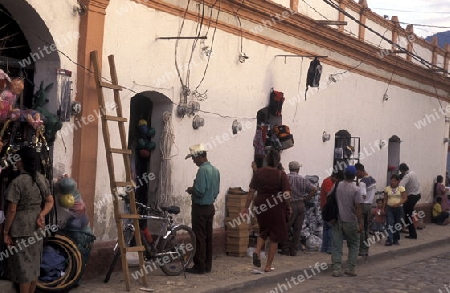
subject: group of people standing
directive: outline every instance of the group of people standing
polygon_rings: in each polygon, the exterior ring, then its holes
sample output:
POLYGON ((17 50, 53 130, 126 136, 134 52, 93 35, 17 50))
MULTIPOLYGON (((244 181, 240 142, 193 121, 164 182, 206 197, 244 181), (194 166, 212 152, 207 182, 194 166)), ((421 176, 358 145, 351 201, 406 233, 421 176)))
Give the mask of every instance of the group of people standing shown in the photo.
MULTIPOLYGON (((343 275, 356 276, 355 264, 358 256, 368 257, 369 251, 369 241, 370 225, 373 215, 373 207, 376 191, 376 180, 366 172, 364 165, 357 163, 357 164, 345 167, 344 172, 336 172, 324 180, 321 187, 321 207, 325 205, 328 195, 332 193, 334 188, 339 212, 338 220, 324 223, 323 240, 321 250, 323 252, 330 253, 333 265, 333 276, 338 277, 343 275), (342 272, 342 248, 344 239, 346 239, 348 250, 348 257, 346 270, 342 272)), ((399 167, 400 175, 392 175, 389 186, 384 189, 384 198, 378 200, 376 212, 380 215, 384 214, 386 218, 385 225, 380 226, 387 234, 386 246, 399 245, 400 234, 402 230, 409 234, 404 238, 417 239, 417 234, 415 226, 412 220, 415 204, 421 199, 420 188, 417 175, 403 162, 399 167), (400 226, 404 229, 396 229, 400 226)))
MULTIPOLYGON (((259 230, 256 247, 252 256, 254 266, 261 267, 260 255, 264 247, 268 247, 267 258, 263 272, 273 271, 272 264, 279 247, 282 254, 293 256, 297 255, 300 239, 300 235, 306 211, 305 204, 317 193, 317 189, 310 181, 299 174, 301 164, 296 161, 289 162, 289 173, 285 172, 280 162, 280 153, 272 148, 266 155, 266 165, 259 168, 252 164, 253 176, 250 182, 245 207, 241 214, 248 214, 251 206, 261 212, 256 214, 259 230)), ((368 257, 369 251, 369 225, 372 219, 372 210, 376 192, 376 180, 368 174, 363 164, 359 163, 347 167, 342 171, 336 172, 322 181, 320 196, 321 208, 325 205, 328 196, 335 190, 339 216, 337 220, 324 223, 321 252, 330 253, 333 265, 333 276, 338 277, 343 275, 356 276, 356 260, 358 256, 368 257), (345 238, 349 252, 346 269, 342 271, 342 251, 345 238)), ((212 221, 214 214, 214 202, 219 192, 220 178, 219 171, 207 161, 206 149, 200 144, 190 147, 190 154, 185 158, 191 158, 199 168, 192 187, 185 190, 192 196, 192 225, 197 238, 197 249, 194 259, 194 267, 187 270, 187 272, 203 274, 212 270, 212 221)), ((417 239, 416 227, 412 222, 414 207, 421 197, 417 175, 403 162, 399 167, 400 175, 392 175, 389 186, 384 189, 384 197, 377 200, 378 210, 386 215, 386 222, 383 226, 388 236, 385 245, 399 245, 400 230, 391 227, 398 227, 398 223, 409 230, 406 238, 417 239)))

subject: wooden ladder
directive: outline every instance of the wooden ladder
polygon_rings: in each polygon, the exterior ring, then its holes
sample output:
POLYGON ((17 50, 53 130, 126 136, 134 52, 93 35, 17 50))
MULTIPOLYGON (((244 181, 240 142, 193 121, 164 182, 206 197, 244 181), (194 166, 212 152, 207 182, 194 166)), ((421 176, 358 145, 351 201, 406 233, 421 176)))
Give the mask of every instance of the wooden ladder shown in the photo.
MULTIPOLYGON (((134 183, 131 177, 131 169, 130 156, 132 152, 127 147, 127 143, 125 127, 127 119, 123 118, 120 94, 122 87, 118 85, 118 81, 113 54, 108 57, 111 79, 112 83, 104 82, 101 73, 98 60, 98 51, 91 51, 91 61, 93 62, 94 74, 98 96, 99 108, 101 116, 103 136, 106 150, 106 159, 108 167, 110 182, 110 186, 113 197, 115 222, 116 220, 119 248, 121 253, 122 269, 124 274, 126 290, 130 292, 130 274, 126 257, 126 252, 138 252, 139 258, 139 268, 144 270, 144 254, 145 248, 142 243, 139 222, 140 216, 137 212, 135 201, 134 183), (132 219, 135 230, 135 235, 136 247, 126 247, 123 231, 123 219, 132 219), (105 99, 103 93, 103 88, 112 89, 114 93, 114 99, 116 112, 116 116, 107 115, 107 110, 105 104, 105 99), (116 181, 113 154, 118 155, 122 155, 125 169, 125 181, 116 181), (121 145, 120 149, 111 147, 110 134, 108 124, 109 121, 118 123, 118 130, 120 135, 121 145), (119 193, 118 188, 124 188, 129 199, 130 213, 128 214, 121 213, 119 209, 119 193)), ((145 274, 140 274, 143 286, 147 286, 146 278, 145 274)))

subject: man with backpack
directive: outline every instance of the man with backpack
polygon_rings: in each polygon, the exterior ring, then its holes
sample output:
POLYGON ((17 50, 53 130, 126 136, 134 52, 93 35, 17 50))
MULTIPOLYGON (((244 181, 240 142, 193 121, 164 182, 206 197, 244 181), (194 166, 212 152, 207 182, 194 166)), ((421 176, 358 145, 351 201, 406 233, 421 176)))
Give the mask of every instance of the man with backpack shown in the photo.
POLYGON ((344 273, 350 276, 357 276, 355 269, 357 256, 358 256, 360 240, 360 234, 362 230, 362 221, 361 204, 362 200, 361 196, 360 189, 354 182, 356 174, 356 170, 355 166, 347 166, 344 171, 345 180, 339 183, 336 189, 336 197, 338 209, 338 219, 332 229, 332 244, 331 251, 333 271, 333 276, 338 277, 342 276, 342 257, 343 239, 346 239, 348 250, 348 254, 347 267, 344 273))

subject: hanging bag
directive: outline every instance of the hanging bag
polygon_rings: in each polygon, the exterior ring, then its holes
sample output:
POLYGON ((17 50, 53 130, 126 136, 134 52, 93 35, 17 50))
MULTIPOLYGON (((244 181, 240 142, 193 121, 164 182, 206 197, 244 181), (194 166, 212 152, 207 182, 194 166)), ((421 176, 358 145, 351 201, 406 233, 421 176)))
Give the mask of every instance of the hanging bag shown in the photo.
POLYGON ((307 74, 307 79, 306 83, 307 85, 305 93, 305 101, 306 99, 306 94, 308 90, 309 87, 319 87, 319 84, 322 72, 322 66, 318 58, 319 57, 315 57, 313 61, 310 62, 310 65, 307 74))
POLYGON ((283 103, 285 99, 284 94, 283 92, 276 91, 272 89, 271 89, 269 105, 269 114, 273 115, 274 116, 281 116, 283 103))

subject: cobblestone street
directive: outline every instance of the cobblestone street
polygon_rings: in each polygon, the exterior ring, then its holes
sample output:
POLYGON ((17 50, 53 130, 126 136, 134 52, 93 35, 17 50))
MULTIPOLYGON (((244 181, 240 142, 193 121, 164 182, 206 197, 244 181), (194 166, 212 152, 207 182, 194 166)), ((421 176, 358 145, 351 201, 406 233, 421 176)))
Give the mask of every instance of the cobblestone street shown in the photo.
POLYGON ((354 292, 363 293, 379 293, 383 292, 394 293, 427 292, 446 293, 450 292, 450 281, 448 277, 448 269, 450 266, 450 252, 447 251, 447 245, 443 245, 439 247, 418 251, 411 254, 407 254, 380 261, 373 260, 365 264, 360 261, 357 266, 358 277, 352 277, 344 276, 337 278, 331 276, 331 270, 321 273, 315 277, 296 285, 288 278, 279 283, 274 284, 253 289, 249 292, 265 292, 270 293, 293 292, 301 292, 312 291, 317 292, 350 293, 354 292))
MULTIPOLYGON (((387 270, 379 269, 367 276, 362 276, 357 279, 353 278, 342 278, 343 282, 337 282, 333 287, 333 292, 353 292, 366 293, 390 292, 394 293, 413 292, 450 292, 450 282, 448 272, 450 265, 450 251, 428 259, 406 264, 399 267, 387 270)), ((324 286, 316 289, 316 292, 330 292, 330 286, 324 286)))

